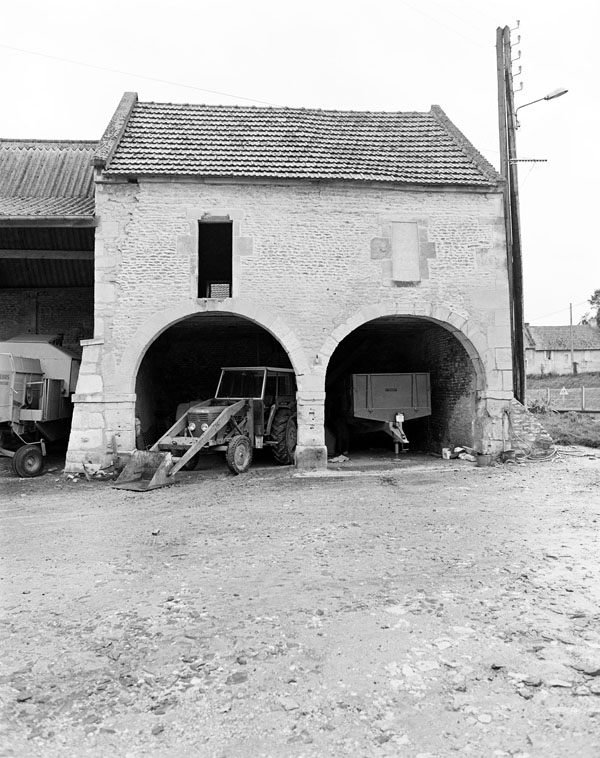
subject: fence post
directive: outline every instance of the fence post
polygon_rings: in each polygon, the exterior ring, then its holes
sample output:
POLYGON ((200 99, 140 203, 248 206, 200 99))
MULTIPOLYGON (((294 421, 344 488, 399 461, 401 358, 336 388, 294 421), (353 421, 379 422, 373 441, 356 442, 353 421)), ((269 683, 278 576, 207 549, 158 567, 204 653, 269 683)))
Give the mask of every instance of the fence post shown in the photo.
POLYGON ((583 412, 585 409, 585 388, 586 387, 582 386, 581 391, 581 408, 583 412))
POLYGON ((549 407, 550 403, 550 387, 547 387, 546 394, 547 392, 547 404, 549 407))

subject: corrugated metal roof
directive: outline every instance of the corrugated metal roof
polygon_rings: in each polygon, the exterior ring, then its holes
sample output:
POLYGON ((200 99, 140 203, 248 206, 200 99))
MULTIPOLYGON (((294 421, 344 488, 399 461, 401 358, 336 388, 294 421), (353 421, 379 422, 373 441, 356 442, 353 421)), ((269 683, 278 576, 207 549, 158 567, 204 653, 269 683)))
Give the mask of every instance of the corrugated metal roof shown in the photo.
POLYGON ((95 208, 94 198, 84 197, 49 197, 45 198, 29 197, 0 197, 0 215, 14 217, 51 217, 90 216, 94 214, 95 208))
POLYGON ((91 161, 98 142, 6 140, 0 140, 0 216, 18 217, 91 216, 94 212, 93 168, 91 161))
MULTIPOLYGON (((526 346, 537 350, 571 350, 571 326, 528 326, 525 328, 526 346)), ((572 329, 573 339, 573 349, 578 350, 600 349, 600 329, 590 325, 574 325, 572 329)))
POLYGON ((133 103, 124 127, 111 149, 103 150, 102 160, 107 160, 105 170, 108 175, 133 174, 189 176, 374 181, 426 185, 496 186, 502 178, 436 106, 426 113, 410 112, 375 113, 370 112, 149 103, 133 103))

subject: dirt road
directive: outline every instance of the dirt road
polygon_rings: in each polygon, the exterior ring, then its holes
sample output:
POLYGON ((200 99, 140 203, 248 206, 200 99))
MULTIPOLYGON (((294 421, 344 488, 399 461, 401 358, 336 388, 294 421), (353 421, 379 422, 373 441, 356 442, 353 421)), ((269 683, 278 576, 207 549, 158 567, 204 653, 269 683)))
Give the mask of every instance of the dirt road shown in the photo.
POLYGON ((13 756, 282 758, 335 756, 437 758, 454 755, 588 758, 600 756, 600 584, 598 577, 600 510, 600 458, 561 456, 548 462, 478 468, 468 462, 409 457, 387 470, 364 469, 360 475, 297 478, 291 469, 258 469, 236 478, 221 470, 183 474, 179 485, 145 494, 117 491, 105 482, 65 481, 56 470, 36 480, 16 480, 0 460, 1 560, 0 693, 3 715, 0 736, 1 755, 13 756))

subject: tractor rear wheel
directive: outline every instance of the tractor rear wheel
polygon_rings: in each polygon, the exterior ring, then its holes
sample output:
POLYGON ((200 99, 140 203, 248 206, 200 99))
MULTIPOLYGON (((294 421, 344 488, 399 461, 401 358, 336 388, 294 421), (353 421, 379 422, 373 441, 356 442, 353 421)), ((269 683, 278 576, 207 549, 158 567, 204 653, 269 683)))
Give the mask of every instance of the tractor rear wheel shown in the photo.
POLYGON ((285 408, 276 413, 271 428, 271 436, 275 444, 272 448, 274 457, 277 463, 283 465, 288 465, 294 463, 294 459, 297 440, 297 425, 295 415, 285 408))
POLYGON ((232 472, 236 474, 240 474, 245 472, 249 469, 252 462, 253 450, 250 440, 245 435, 237 435, 230 440, 228 444, 225 457, 227 465, 232 472))
POLYGON ((34 444, 27 444, 19 448, 15 453, 11 460, 12 469, 19 477, 28 478, 38 476, 42 472, 44 464, 43 455, 40 445, 34 444))

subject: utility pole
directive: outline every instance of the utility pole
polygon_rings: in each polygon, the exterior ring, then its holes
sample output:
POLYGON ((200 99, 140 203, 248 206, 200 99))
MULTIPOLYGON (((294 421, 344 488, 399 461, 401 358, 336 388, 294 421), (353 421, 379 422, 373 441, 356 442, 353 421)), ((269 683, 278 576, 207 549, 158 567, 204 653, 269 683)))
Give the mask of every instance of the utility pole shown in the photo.
POLYGON ((572 303, 570 303, 570 353, 572 372, 574 375, 576 372, 575 368, 574 355, 574 350, 573 327, 573 318, 572 303))
POLYGON ((513 377, 513 392, 517 400, 524 404, 526 391, 525 380, 523 282, 523 274, 521 248, 521 235, 518 184, 516 139, 515 135, 516 123, 514 100, 510 27, 497 28, 496 51, 497 55, 498 99, 501 174, 505 180, 504 193, 504 206, 507 247, 507 263, 509 283, 509 298, 510 304, 513 377))

